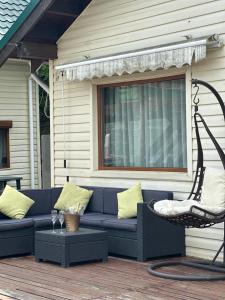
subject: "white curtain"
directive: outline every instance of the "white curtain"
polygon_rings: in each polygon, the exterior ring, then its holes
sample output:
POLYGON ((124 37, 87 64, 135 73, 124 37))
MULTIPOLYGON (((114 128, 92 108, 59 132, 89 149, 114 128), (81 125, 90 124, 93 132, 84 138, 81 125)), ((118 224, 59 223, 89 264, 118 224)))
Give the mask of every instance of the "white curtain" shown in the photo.
POLYGON ((187 168, 186 137, 186 120, 185 97, 185 83, 183 79, 159 82, 116 87, 110 87, 102 88, 102 97, 104 105, 103 114, 103 118, 104 130, 103 134, 104 144, 104 163, 106 166, 131 167, 173 168, 187 168))

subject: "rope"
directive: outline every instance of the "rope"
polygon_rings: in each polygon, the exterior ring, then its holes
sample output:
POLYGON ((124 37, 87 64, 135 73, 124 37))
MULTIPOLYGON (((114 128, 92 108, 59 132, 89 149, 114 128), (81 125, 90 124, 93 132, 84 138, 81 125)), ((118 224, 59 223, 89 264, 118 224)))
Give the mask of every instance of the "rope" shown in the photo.
POLYGON ((44 113, 46 118, 50 119, 49 108, 49 95, 46 95, 44 107, 44 113))
MULTIPOLYGON (((63 155, 64 161, 63 159, 64 164, 64 168, 66 171, 67 167, 66 154, 66 149, 65 132, 65 112, 64 95, 64 74, 62 70, 62 89, 61 93, 62 103, 62 109, 63 125, 63 155)), ((69 181, 69 176, 66 176, 66 179, 68 183, 69 181)))
POLYGON ((65 150, 65 112, 64 97, 64 79, 63 77, 64 75, 62 70, 62 89, 61 93, 62 103, 62 109, 63 125, 63 154, 64 162, 66 158, 65 157, 65 153, 66 155, 65 150))

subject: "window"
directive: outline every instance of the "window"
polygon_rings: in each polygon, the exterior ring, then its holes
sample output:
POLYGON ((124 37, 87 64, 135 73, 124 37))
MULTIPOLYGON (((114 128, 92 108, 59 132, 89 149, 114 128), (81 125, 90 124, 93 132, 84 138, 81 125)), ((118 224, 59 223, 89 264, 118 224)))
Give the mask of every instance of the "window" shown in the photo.
POLYGON ((151 81, 142 81, 98 86, 98 108, 99 142, 99 169, 136 170, 180 171, 187 171, 186 117, 185 80, 184 76, 175 76, 151 81))
POLYGON ((5 168, 9 168, 10 166, 9 147, 9 128, 13 127, 12 126, 12 122, 10 121, 0 121, 0 169, 5 168))

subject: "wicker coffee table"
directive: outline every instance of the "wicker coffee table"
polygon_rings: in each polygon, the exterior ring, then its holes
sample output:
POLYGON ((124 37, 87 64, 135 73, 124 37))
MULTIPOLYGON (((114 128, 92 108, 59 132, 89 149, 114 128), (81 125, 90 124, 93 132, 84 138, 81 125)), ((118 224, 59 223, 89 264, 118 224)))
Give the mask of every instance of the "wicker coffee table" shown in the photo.
POLYGON ((84 262, 94 260, 100 260, 107 261, 108 253, 107 233, 105 231, 95 230, 85 228, 81 228, 76 232, 66 232, 64 229, 63 233, 60 233, 60 229, 55 230, 55 234, 51 230, 37 231, 35 234, 35 258, 37 262, 43 261, 47 261, 59 263, 64 267, 69 267, 71 263, 84 262))

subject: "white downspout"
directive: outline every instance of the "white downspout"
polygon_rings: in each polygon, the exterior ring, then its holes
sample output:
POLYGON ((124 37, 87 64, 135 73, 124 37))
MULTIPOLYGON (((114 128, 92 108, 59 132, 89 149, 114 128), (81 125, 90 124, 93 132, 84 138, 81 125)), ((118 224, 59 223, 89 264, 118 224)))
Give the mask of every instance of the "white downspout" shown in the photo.
POLYGON ((31 76, 30 76, 28 80, 28 88, 29 106, 29 126, 30 144, 30 166, 31 184, 31 185, 32 190, 35 186, 35 178, 34 159, 34 133, 33 118, 34 120, 33 113, 33 84, 31 76))
POLYGON ((31 74, 28 80, 29 108, 29 121, 30 149, 30 167, 31 183, 31 187, 32 189, 35 188, 35 169, 34 165, 35 165, 34 161, 35 157, 34 152, 34 125, 33 106, 33 81, 40 86, 49 94, 49 87, 43 82, 39 79, 37 75, 33 74, 31 74))
POLYGON ((49 88, 36 74, 32 73, 30 77, 32 79, 44 90, 45 90, 46 93, 49 94, 49 88))

